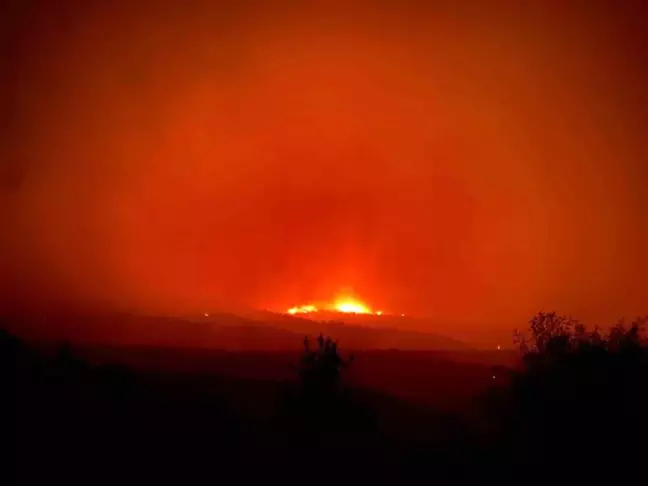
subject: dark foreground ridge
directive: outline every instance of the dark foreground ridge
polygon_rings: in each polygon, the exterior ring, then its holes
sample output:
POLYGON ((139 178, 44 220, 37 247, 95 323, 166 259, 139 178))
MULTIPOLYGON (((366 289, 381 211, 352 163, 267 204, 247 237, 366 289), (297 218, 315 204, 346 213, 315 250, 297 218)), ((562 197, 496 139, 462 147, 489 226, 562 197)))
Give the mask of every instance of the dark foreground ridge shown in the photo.
POLYGON ((515 333, 522 357, 517 367, 493 367, 493 388, 477 398, 470 414, 462 410, 449 414, 403 402, 385 394, 349 387, 344 378, 346 370, 354 366, 353 356, 345 356, 334 340, 321 336, 304 340, 302 358, 295 366, 294 379, 283 381, 244 380, 210 374, 139 371, 118 365, 93 365, 79 357, 70 345, 62 345, 52 354, 42 353, 6 331, 0 331, 0 409, 4 467, 1 474, 27 483, 34 478, 95 483, 111 477, 123 483, 172 481, 235 484, 252 480, 285 483, 324 481, 336 484, 354 482, 458 484, 566 483, 645 476, 641 462, 648 448, 648 347, 641 330, 645 320, 614 326, 607 334, 587 329, 574 320, 543 312, 532 319, 528 335, 515 333))

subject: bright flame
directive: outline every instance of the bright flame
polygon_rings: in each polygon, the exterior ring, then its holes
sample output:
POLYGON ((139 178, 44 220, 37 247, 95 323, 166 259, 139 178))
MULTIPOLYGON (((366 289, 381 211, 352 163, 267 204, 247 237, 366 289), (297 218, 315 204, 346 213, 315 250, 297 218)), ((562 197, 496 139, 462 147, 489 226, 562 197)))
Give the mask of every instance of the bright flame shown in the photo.
POLYGON ((311 305, 306 305, 302 306, 289 308, 287 312, 292 315, 300 313, 306 313, 317 312, 318 310, 315 306, 311 305))
POLYGON ((339 300, 334 305, 334 309, 339 312, 347 313, 364 314, 372 314, 371 310, 363 304, 359 302, 351 300, 339 300))
POLYGON ((369 306, 354 298, 346 297, 341 297, 328 304, 318 307, 314 305, 308 305, 296 306, 289 309, 285 312, 292 315, 299 314, 306 314, 318 312, 320 309, 334 312, 360 314, 368 314, 383 315, 382 310, 374 313, 369 306))

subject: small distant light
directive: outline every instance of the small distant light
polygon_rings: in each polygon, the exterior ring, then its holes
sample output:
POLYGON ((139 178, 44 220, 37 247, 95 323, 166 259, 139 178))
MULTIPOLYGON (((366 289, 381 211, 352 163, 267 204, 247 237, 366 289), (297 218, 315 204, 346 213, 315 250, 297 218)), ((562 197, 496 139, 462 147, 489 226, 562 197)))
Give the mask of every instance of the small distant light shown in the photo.
POLYGON ((404 317, 406 315, 402 313, 401 316, 402 317, 404 317))
POLYGON ((207 313, 204 314, 205 317, 209 317, 209 314, 207 313))
POLYGON ((501 346, 499 345, 497 345, 497 350, 501 350, 501 346))
POLYGON ((492 379, 496 379, 496 376, 494 375, 493 374, 492 379))
POLYGON ((382 311, 378 311, 375 313, 379 316, 380 316, 384 313, 382 311))

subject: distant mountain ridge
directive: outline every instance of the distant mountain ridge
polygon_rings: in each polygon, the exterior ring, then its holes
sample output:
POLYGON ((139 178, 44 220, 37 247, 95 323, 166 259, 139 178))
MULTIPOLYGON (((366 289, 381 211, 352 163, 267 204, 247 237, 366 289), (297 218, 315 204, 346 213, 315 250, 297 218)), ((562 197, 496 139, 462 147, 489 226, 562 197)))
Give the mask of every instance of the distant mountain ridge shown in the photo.
POLYGON ((244 316, 228 313, 211 313, 207 315, 174 317, 147 316, 125 313, 86 313, 82 314, 62 313, 13 320, 9 330, 28 339, 106 344, 168 346, 220 349, 235 351, 299 350, 306 335, 313 337, 321 333, 338 340, 345 349, 455 350, 468 349, 467 345, 449 337, 433 333, 395 329, 396 325, 401 324, 400 317, 381 316, 380 328, 373 325, 371 316, 338 316, 343 319, 322 321, 260 311, 257 316, 244 316))

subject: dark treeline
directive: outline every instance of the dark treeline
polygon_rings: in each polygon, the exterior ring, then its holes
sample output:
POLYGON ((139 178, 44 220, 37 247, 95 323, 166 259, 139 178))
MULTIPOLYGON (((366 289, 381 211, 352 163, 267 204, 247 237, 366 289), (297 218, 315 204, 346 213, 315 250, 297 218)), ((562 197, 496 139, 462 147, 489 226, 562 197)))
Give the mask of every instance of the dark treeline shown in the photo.
POLYGON ((353 364, 353 357, 344 357, 335 341, 323 336, 305 340, 302 361, 295 365, 295 380, 285 383, 241 382, 225 377, 135 371, 118 365, 97 366, 76 357, 73 347, 61 345, 52 356, 38 352, 11 334, 0 331, 0 377, 3 474, 18 473, 25 483, 28 475, 94 482, 114 474, 121 482, 157 482, 178 473, 182 482, 198 476, 204 481, 232 483, 250 480, 297 482, 322 480, 337 484, 354 481, 408 482, 445 484, 565 482, 644 475, 641 461, 648 449, 648 344, 642 334, 644 320, 614 326, 605 334, 568 318, 542 313, 532 319, 527 333, 514 334, 522 356, 517 368, 496 368, 493 388, 484 396, 476 397, 472 413, 444 414, 398 401, 386 395, 345 387, 344 371, 353 364))

